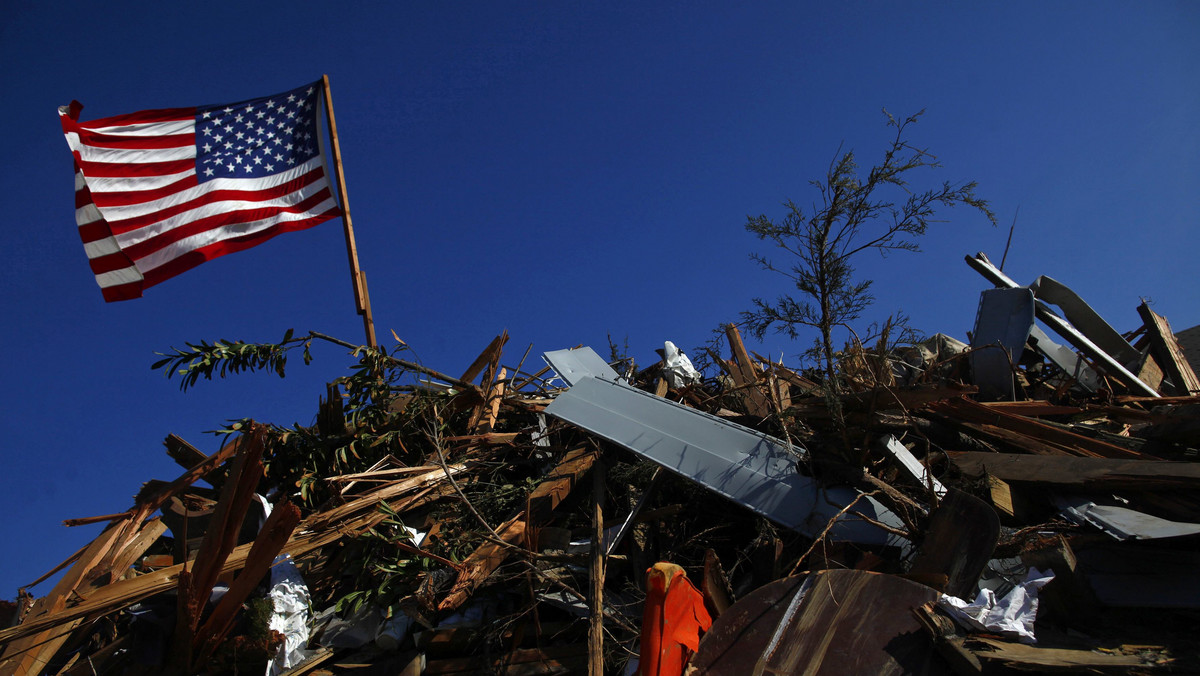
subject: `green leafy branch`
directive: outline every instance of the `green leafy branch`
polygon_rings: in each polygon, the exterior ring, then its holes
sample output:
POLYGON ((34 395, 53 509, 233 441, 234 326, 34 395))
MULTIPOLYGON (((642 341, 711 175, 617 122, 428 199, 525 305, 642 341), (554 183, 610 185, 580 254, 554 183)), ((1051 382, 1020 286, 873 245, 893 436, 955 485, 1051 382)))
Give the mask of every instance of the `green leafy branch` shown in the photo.
POLYGON ((295 337, 293 329, 288 329, 280 343, 249 343, 240 341, 218 340, 212 343, 202 340, 198 344, 186 343, 187 349, 170 348, 171 352, 155 353, 163 357, 150 366, 152 370, 163 370, 169 379, 176 374, 181 376, 180 388, 185 391, 196 383, 201 377, 209 381, 216 375, 223 378, 228 374, 270 370, 283 379, 289 351, 302 347, 305 365, 311 363, 310 345, 315 335, 311 332, 305 336, 295 337))

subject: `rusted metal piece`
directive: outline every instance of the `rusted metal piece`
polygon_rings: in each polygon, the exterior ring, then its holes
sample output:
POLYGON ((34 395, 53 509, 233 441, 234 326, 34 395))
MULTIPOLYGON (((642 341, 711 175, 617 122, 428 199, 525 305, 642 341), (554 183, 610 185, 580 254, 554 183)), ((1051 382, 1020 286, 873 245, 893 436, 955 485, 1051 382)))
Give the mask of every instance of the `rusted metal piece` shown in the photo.
POLYGON ((939 676, 952 673, 921 629, 911 610, 937 598, 936 590, 898 577, 865 571, 829 570, 812 574, 805 593, 783 628, 780 623, 802 585, 803 576, 787 578, 765 585, 730 607, 706 634, 690 665, 696 669, 695 676, 746 676, 757 663, 759 674, 826 674, 831 676, 849 674, 923 674, 939 676), (772 636, 780 635, 771 653, 767 652, 772 636))

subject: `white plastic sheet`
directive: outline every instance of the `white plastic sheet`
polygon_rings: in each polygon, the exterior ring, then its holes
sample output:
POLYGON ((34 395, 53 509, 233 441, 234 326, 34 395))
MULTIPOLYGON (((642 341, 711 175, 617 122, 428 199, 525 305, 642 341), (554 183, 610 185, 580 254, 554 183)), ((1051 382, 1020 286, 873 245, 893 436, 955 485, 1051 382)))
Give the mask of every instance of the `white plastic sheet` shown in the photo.
POLYGON ((274 658, 267 666, 266 676, 275 676, 297 665, 310 655, 305 649, 309 639, 310 601, 309 591, 290 555, 285 554, 278 557, 271 570, 271 586, 268 596, 274 604, 274 612, 269 622, 269 628, 285 635, 285 641, 274 658))
POLYGON ((982 589, 973 603, 944 593, 939 599, 939 606, 948 611, 954 618, 965 626, 979 630, 999 633, 1016 638, 1023 643, 1036 643, 1034 628, 1038 605, 1038 590, 1054 578, 1053 570, 1042 572, 1035 568, 1030 568, 1025 580, 999 600, 991 589, 982 589))
POLYGON ((671 341, 664 341, 664 371, 668 378, 671 387, 678 388, 701 381, 701 375, 694 367, 689 358, 671 341))

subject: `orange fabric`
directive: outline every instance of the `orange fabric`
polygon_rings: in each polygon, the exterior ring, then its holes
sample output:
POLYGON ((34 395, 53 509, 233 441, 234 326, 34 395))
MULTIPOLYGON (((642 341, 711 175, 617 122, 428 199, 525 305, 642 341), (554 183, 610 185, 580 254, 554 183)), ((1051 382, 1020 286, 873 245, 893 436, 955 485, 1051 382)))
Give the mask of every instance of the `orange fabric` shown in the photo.
POLYGON ((680 676, 692 652, 698 650, 700 633, 711 627, 712 620, 703 603, 703 597, 687 578, 685 572, 680 566, 665 562, 659 562, 646 571, 647 592, 644 609, 639 664, 639 676, 680 676))

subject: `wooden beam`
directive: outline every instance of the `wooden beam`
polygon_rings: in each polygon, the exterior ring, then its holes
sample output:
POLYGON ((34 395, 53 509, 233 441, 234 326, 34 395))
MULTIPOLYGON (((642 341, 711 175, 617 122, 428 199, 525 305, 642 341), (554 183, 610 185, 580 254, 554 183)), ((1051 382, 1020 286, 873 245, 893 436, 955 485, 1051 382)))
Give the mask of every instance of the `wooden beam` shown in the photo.
MULTIPOLYGON (((495 530, 502 541, 514 546, 523 541, 528 523, 542 523, 552 510, 556 508, 573 489, 596 461, 596 452, 586 447, 581 447, 567 453, 561 462, 531 493, 527 502, 528 507, 495 530)), ((479 585, 506 560, 512 548, 499 543, 489 541, 478 548, 464 560, 457 580, 451 590, 438 606, 439 613, 455 609, 465 602, 479 585)))
POLYGON ((189 469, 204 461, 208 456, 177 435, 172 433, 165 438, 164 443, 168 456, 178 464, 185 469, 189 469))
POLYGON ((268 572, 275 559, 290 538, 301 519, 300 510, 288 501, 275 505, 260 532, 253 542, 243 569, 235 579, 202 626, 197 630, 193 651, 197 658, 192 665, 192 673, 200 671, 219 644, 233 628, 235 619, 243 604, 268 572))
POLYGON ((953 464, 965 474, 978 477, 986 474, 1007 482, 1021 482, 1083 487, 1088 489, 1193 490, 1200 488, 1200 463, 1157 460, 1133 460, 1085 457, 1032 455, 1018 454, 950 451, 948 456, 953 464))
POLYGON ((1156 362, 1175 387, 1170 394, 1184 396, 1194 393, 1200 392, 1200 382, 1186 358, 1166 318, 1154 312, 1143 301, 1137 309, 1144 322, 1150 342, 1152 352, 1156 362))
POLYGON ((725 326, 726 335, 729 341, 733 357, 733 361, 730 370, 736 384, 740 386, 751 385, 744 390, 747 397, 747 412, 753 415, 761 417, 769 416, 772 412, 769 399, 763 391, 758 387, 759 375, 735 324, 730 323, 725 326))
POLYGON ((926 409, 952 422, 968 423, 977 430, 994 438, 999 437, 1032 453, 1049 453, 1061 455, 1134 459, 1153 459, 1153 457, 1096 439, 1089 438, 1036 420, 1006 413, 963 398, 957 398, 933 402, 926 405, 926 409), (998 434, 997 430, 1002 430, 1008 434, 998 434))
POLYGON ((341 210, 346 246, 357 313, 363 317, 365 336, 368 346, 373 348, 377 346, 376 338, 365 275, 360 268, 355 238, 348 199, 338 136, 328 75, 322 75, 322 84, 331 142, 335 176, 341 210))
POLYGON ((604 469, 602 465, 592 471, 593 481, 592 539, 590 556, 589 577, 591 592, 588 596, 589 616, 588 650, 589 654, 588 667, 588 676, 604 676, 603 631, 603 592, 605 577, 605 553, 603 508, 605 493, 604 469))

